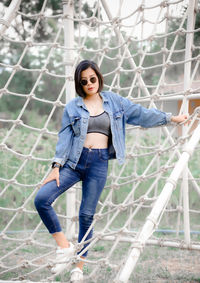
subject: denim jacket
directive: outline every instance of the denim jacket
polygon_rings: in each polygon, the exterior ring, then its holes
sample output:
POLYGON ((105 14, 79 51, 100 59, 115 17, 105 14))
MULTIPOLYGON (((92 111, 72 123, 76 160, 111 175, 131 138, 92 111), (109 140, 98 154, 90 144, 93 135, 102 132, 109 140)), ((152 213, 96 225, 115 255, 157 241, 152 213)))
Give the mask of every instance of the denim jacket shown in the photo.
MULTIPOLYGON (((125 155, 125 125, 126 123, 139 126, 146 128, 162 125, 169 123, 171 119, 171 113, 166 113, 153 108, 149 109, 145 108, 138 104, 135 104, 128 99, 110 91, 100 92, 103 102, 103 108, 108 114, 110 118, 111 132, 112 136, 109 140, 109 144, 108 148, 109 152, 109 159, 117 158, 120 164, 124 163, 125 155)), ((59 138, 56 147, 55 157, 53 158, 53 162, 58 162, 63 166, 66 162, 71 168, 75 168, 79 160, 87 133, 88 123, 90 115, 85 105, 82 97, 76 97, 69 102, 65 107, 63 115, 61 129, 58 135, 59 138)))

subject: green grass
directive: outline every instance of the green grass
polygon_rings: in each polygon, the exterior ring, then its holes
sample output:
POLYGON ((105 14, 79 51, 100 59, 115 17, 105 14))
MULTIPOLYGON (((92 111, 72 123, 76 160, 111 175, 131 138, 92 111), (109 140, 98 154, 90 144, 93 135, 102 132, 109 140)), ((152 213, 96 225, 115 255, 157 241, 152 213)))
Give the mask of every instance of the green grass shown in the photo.
MULTIPOLYGON (((39 183, 49 168, 50 164, 50 160, 54 155, 57 137, 52 137, 44 135, 41 139, 33 154, 35 157, 48 158, 49 161, 28 160, 25 167, 22 169, 16 178, 19 183, 26 184, 32 184, 32 187, 19 186, 15 184, 8 185, 7 189, 0 201, 0 206, 4 208, 17 208, 23 205, 32 193, 35 188, 35 184, 39 183)), ((129 201, 137 199, 146 192, 155 180, 154 176, 139 182, 135 190, 134 194, 131 194, 137 183, 136 181, 128 184, 122 184, 130 180, 135 168, 137 176, 141 176, 151 161, 155 154, 149 156, 139 157, 127 160, 124 170, 119 181, 120 187, 113 190, 112 197, 113 204, 121 204, 130 193, 129 201)), ((155 268, 151 263, 152 257, 159 261, 160 257, 160 247, 154 248, 151 252, 148 248, 142 255, 141 260, 135 270, 136 274, 130 282, 141 282, 141 278, 154 281, 154 277, 168 280, 171 278, 169 272, 165 267, 155 268), (147 275, 144 277, 144 269, 147 275)), ((9 137, 8 144, 9 148, 23 154, 29 154, 37 139, 38 133, 24 128, 18 127, 13 134, 9 137)), ((8 229, 12 231, 31 230, 39 223, 40 219, 34 208, 33 201, 34 195, 25 206, 27 210, 35 211, 32 213, 23 212, 19 213, 8 229)), ((22 164, 24 159, 6 151, 0 151, 0 162, 1 177, 7 179, 12 179, 22 164)), ((100 240, 91 250, 90 257, 91 260, 97 260, 101 257, 108 254, 112 247, 113 243, 100 240)), ((142 227, 146 218, 151 210, 151 208, 142 208, 132 220, 131 218, 130 229, 137 231, 142 227)), ((110 227, 110 229, 121 229, 129 216, 137 207, 130 207, 125 210, 120 212, 110 227)), ((176 229, 177 217, 177 212, 175 213, 165 213, 158 228, 169 229, 176 229)), ((127 254, 130 248, 130 243, 120 243, 112 254, 114 264, 120 262, 127 254)), ((189 167, 194 177, 199 178, 199 173, 200 155, 195 153, 190 160, 189 167)), ((44 252, 43 250, 33 246, 28 245, 19 250, 19 255, 24 254, 28 258, 44 252)), ((163 188, 167 178, 172 170, 172 168, 162 175, 158 182, 158 185, 152 191, 149 197, 159 194, 163 188)), ((137 143, 148 147, 157 145, 157 139, 145 133, 137 143)), ((15 212, 1 210, 0 231, 6 226, 15 212)), ((168 208, 175 208, 179 205, 180 187, 180 181, 169 202, 168 208)), ((199 211, 199 198, 194 189, 190 185, 190 207, 199 211)), ((64 193, 59 199, 55 206, 56 211, 62 214, 66 214, 66 197, 64 193)), ((112 270, 108 265, 102 268, 102 273, 99 277, 100 282, 104 282, 113 275, 112 270)), ((109 174, 119 175, 121 171, 122 166, 118 165, 116 161, 109 162, 109 174)), ((198 214, 191 214, 190 221, 192 230, 200 230, 199 219, 198 214)), ((95 231, 101 231, 108 220, 106 216, 96 224, 95 231)), ((6 254, 16 248, 14 243, 10 246, 11 241, 7 241, 2 253, 6 254)), ((170 155, 169 151, 160 156, 159 161, 160 166, 165 165, 170 155)), ((47 233, 37 234, 37 240, 47 242, 51 241, 47 233)), ((159 170, 158 163, 154 161, 147 175, 155 172, 159 170)), ((134 136, 127 135, 127 153, 129 153, 129 148, 134 141, 134 136)), ((101 201, 103 204, 111 189, 110 187, 104 190, 101 196, 101 201)), ((18 277, 17 272, 6 273, 2 279, 6 279, 18 277)), ((163 235, 161 232, 154 235, 158 238, 166 237, 173 240, 177 235, 163 235)), ((54 281, 65 281, 69 276, 69 272, 63 276, 57 276, 54 281)), ((134 153, 139 154, 151 152, 149 148, 142 150, 138 148, 134 153)), ((5 128, 0 131, 0 142, 4 137, 8 130, 5 128)), ((0 187, 1 191, 7 185, 7 181, 0 181, 0 187)), ((200 235, 192 235, 192 240, 199 241, 200 235)), ((177 249, 171 248, 165 248, 170 253, 175 253, 177 249)), ((48 270, 44 270, 45 276, 33 278, 44 278, 48 274, 48 270)), ((65 231, 65 220, 61 220, 62 227, 65 231)), ((111 186, 113 181, 108 178, 107 185, 111 186)), ((183 220, 181 215, 181 221, 180 230, 183 230, 183 220)), ((20 237, 20 235, 12 234, 8 237, 20 237)), ((88 274, 92 271, 92 267, 88 266, 88 274)), ((175 157, 170 164, 174 164, 177 160, 175 157)), ((103 212, 108 212, 108 206, 106 206, 103 212)), ((183 239, 184 235, 180 234, 178 239, 183 239)), ((192 279, 186 273, 185 277, 192 279)), ((42 224, 41 229, 46 229, 42 224)), ((179 274, 175 275, 178 279, 179 274)), ((101 208, 99 205, 97 211, 101 208)), ((36 120, 34 123, 39 124, 36 120)), ((110 217, 115 213, 111 213, 110 217)), ((22 238, 26 236, 22 234, 22 238)), ((4 239, 1 243, 5 243, 4 239)))

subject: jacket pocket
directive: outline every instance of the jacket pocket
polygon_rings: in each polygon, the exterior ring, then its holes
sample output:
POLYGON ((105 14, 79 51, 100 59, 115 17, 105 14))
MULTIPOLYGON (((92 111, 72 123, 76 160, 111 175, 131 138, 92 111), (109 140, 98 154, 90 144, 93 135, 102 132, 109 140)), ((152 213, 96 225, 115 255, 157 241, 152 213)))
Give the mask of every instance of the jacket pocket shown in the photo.
POLYGON ((71 125, 75 136, 79 136, 81 131, 81 117, 79 116, 75 116, 77 117, 71 117, 71 125))
POLYGON ((117 129, 122 129, 122 124, 123 116, 123 112, 121 111, 117 111, 119 112, 115 112, 113 115, 114 123, 117 129))

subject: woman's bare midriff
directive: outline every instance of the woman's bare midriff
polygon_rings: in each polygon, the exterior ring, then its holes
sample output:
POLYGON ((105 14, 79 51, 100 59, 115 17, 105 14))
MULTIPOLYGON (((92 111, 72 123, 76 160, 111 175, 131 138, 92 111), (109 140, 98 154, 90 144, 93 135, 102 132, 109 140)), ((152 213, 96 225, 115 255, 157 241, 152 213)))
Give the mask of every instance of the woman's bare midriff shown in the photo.
POLYGON ((108 146, 108 136, 105 135, 100 133, 90 133, 86 135, 85 144, 84 142, 84 147, 91 148, 99 148, 97 149, 107 148, 108 146))

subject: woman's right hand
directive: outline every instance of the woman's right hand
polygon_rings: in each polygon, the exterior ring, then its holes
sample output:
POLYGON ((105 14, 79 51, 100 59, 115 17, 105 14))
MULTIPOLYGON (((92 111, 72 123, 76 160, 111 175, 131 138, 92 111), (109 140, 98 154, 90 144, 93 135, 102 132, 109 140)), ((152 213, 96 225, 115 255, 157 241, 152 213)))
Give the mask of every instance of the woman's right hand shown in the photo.
POLYGON ((47 177, 44 181, 42 185, 44 185, 49 182, 55 180, 56 180, 56 181, 58 188, 60 184, 59 179, 59 168, 53 168, 49 175, 47 177))

